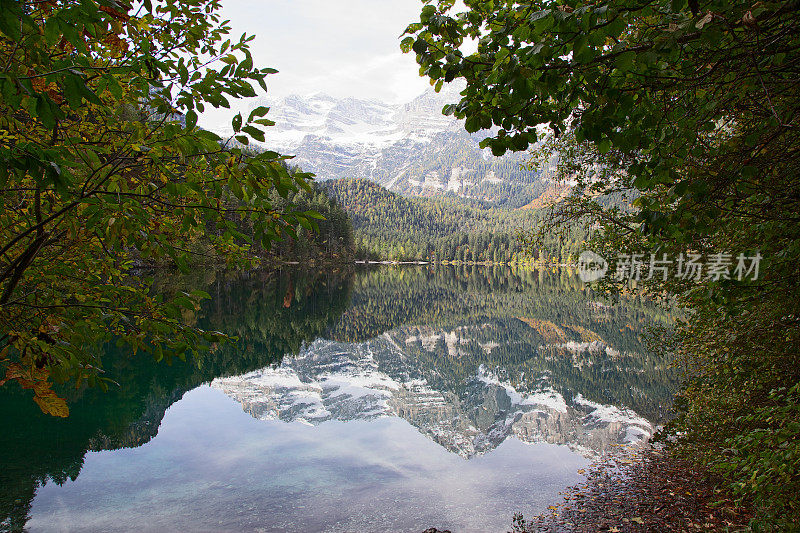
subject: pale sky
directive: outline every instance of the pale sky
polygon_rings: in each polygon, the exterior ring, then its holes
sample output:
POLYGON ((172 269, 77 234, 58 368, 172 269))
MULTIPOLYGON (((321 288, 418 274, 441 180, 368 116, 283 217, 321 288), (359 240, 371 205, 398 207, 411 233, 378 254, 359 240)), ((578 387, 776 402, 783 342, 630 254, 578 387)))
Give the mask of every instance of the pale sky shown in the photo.
POLYGON ((244 32, 257 37, 250 44, 256 66, 276 68, 280 73, 268 76, 267 81, 270 97, 321 92, 340 97, 372 98, 391 103, 410 101, 431 85, 419 75, 414 53, 402 54, 399 48, 400 36, 408 24, 418 21, 423 2, 416 0, 222 0, 223 16, 231 21, 232 35, 237 39, 244 32))

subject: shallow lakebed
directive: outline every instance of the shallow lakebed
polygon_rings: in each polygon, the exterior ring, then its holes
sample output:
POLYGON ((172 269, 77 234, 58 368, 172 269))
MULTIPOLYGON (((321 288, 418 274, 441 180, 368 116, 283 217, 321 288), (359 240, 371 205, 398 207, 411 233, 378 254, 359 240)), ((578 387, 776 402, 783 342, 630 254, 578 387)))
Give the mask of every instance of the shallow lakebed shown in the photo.
POLYGON ((584 479, 578 471, 615 446, 642 443, 667 414, 676 378, 661 360, 646 351, 640 335, 646 327, 669 322, 662 312, 641 300, 602 304, 567 271, 550 272, 505 269, 498 267, 376 267, 349 272, 313 273, 289 270, 232 277, 217 273, 200 280, 184 281, 213 295, 195 319, 204 326, 239 336, 237 346, 221 346, 196 361, 159 364, 106 347, 102 362, 121 387, 106 394, 93 390, 67 391, 72 416, 64 421, 41 416, 21 391, 4 391, 2 414, 7 430, 0 439, 3 489, 0 520, 11 528, 24 524, 30 531, 421 531, 429 527, 459 531, 508 531, 516 511, 531 517, 559 499, 558 492, 584 479))

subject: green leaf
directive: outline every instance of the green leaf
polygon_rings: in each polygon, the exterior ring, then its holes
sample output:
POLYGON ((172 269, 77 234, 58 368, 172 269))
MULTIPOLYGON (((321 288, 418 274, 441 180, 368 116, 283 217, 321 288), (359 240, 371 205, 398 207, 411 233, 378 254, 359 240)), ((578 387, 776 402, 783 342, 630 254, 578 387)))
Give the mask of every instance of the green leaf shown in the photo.
POLYGON ((3 1, 0 11, 0 32, 8 37, 13 42, 18 42, 21 37, 21 22, 29 18, 22 15, 23 3, 12 1, 3 1))
POLYGON ((252 121, 256 117, 261 117, 267 114, 270 108, 265 106, 259 106, 252 110, 248 118, 248 122, 252 121))
POLYGON ((412 50, 412 46, 414 43, 414 38, 412 37, 406 37, 401 41, 400 46, 402 52, 407 53, 412 50))
POLYGON ((248 134, 253 138, 263 143, 265 139, 264 132, 252 126, 248 125, 241 128, 242 131, 248 134))
POLYGON ((186 124, 186 128, 190 130, 194 129, 197 123, 198 117, 197 113, 193 110, 190 110, 186 113, 185 118, 186 124))
POLYGON ((55 127, 55 117, 53 113, 47 97, 43 96, 36 97, 36 115, 45 127, 49 129, 55 127))
POLYGON ((617 56, 615 61, 615 65, 619 70, 627 71, 631 69, 637 54, 633 51, 627 51, 617 56))

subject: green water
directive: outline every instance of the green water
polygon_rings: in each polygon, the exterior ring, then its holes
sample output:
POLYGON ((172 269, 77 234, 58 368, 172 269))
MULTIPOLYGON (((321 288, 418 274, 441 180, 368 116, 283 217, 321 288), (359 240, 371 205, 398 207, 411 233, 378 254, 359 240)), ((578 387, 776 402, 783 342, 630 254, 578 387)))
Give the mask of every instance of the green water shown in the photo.
POLYGON ((305 272, 297 270, 230 275, 208 272, 191 279, 160 279, 160 291, 201 287, 213 296, 196 319, 204 326, 239 336, 238 345, 222 347, 197 361, 162 363, 105 348, 104 366, 121 387, 109 392, 65 389, 72 415, 61 421, 41 415, 23 390, 0 388, 0 412, 5 430, 0 435, 0 530, 65 531, 186 530, 223 531, 421 531, 432 526, 460 531, 506 531, 514 511, 535 514, 557 499, 558 491, 581 480, 578 470, 616 445, 641 443, 666 418, 677 379, 660 358, 648 352, 641 336, 648 326, 668 323, 666 316, 649 303, 633 299, 613 305, 602 304, 572 274, 477 267, 385 267, 352 271, 305 272))

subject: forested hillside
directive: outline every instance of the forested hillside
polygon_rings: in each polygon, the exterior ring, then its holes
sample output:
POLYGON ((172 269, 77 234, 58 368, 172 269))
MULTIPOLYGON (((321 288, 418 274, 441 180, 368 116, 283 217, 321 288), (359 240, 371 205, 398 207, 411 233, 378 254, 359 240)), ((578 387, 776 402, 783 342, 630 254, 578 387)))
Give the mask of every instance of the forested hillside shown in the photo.
MULTIPOLYGON (((328 195, 325 188, 316 182, 310 181, 305 188, 290 189, 282 191, 272 190, 268 197, 272 212, 277 214, 298 213, 305 215, 302 222, 281 225, 276 231, 277 237, 265 246, 264 242, 254 239, 255 229, 253 220, 241 212, 247 205, 247 200, 230 193, 225 199, 225 206, 228 212, 227 218, 235 223, 235 232, 232 236, 238 244, 250 246, 250 254, 270 262, 303 261, 311 259, 328 262, 352 261, 354 249, 353 232, 348 215, 338 203, 328 195)), ((223 258, 215 253, 207 236, 203 236, 192 243, 195 262, 221 262, 223 258)), ((262 148, 235 144, 248 157, 255 157, 265 152, 262 148)), ((207 222, 206 235, 221 236, 225 229, 212 222, 207 222)), ((290 176, 302 174, 302 168, 280 162, 290 176)))
POLYGON ((530 229, 535 219, 531 210, 511 210, 492 207, 482 202, 443 198, 406 198, 394 193, 371 181, 359 179, 344 179, 325 182, 325 189, 345 210, 351 219, 354 231, 354 240, 358 257, 373 259, 478 262, 519 262, 532 260, 568 262, 576 256, 581 242, 585 239, 585 232, 578 228, 562 241, 555 237, 541 244, 530 254, 525 253, 517 235, 521 230, 530 229))
POLYGON ((270 251, 262 251, 266 256, 299 261, 308 258, 315 258, 323 260, 352 260, 354 247, 353 229, 346 212, 334 199, 329 197, 324 188, 317 184, 312 184, 311 191, 302 190, 288 193, 286 197, 281 197, 277 192, 273 194, 273 205, 278 209, 293 208, 302 211, 313 211, 319 214, 322 218, 315 220, 316 227, 307 227, 300 225, 295 229, 296 235, 272 245, 270 251))

